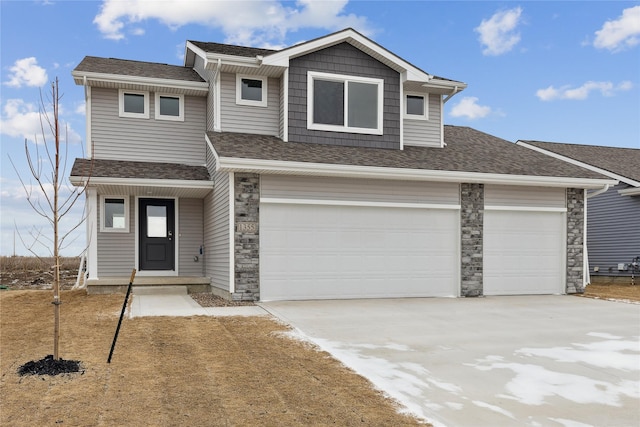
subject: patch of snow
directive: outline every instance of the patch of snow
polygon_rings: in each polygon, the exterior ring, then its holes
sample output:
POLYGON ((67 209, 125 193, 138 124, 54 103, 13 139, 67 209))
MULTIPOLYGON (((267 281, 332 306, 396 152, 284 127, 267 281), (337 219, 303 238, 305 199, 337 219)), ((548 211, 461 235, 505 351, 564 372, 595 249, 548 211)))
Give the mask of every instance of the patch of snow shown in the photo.
POLYGON ((607 333, 591 332, 586 334, 587 336, 591 336, 593 337, 606 339, 610 340, 621 339, 623 337, 614 335, 607 333))
POLYGON ((400 351, 413 351, 410 347, 405 345, 392 343, 383 346, 379 345, 367 344, 354 344, 353 346, 355 347, 367 349, 386 349, 400 351))
POLYGON ((537 365, 529 364, 496 362, 486 366, 476 366, 476 368, 484 371, 496 369, 504 369, 511 370, 515 375, 505 386, 508 394, 500 395, 528 405, 541 405, 545 403, 546 398, 557 396, 581 404, 600 404, 617 407, 621 406, 620 397, 627 396, 633 398, 640 398, 640 382, 634 381, 622 381, 618 384, 595 380, 581 376, 552 371, 537 365))
POLYGON ((512 413, 501 408, 497 406, 489 404, 485 402, 479 401, 475 401, 475 400, 471 402, 477 406, 488 409, 506 416, 510 418, 515 419, 515 418, 512 413))
POLYGON ((445 402, 444 405, 449 408, 451 409, 458 410, 462 410, 464 407, 464 405, 460 403, 454 402, 445 402))
POLYGON ((554 421, 560 424, 564 427, 594 427, 593 425, 566 419, 558 418, 549 418, 549 420, 554 421))

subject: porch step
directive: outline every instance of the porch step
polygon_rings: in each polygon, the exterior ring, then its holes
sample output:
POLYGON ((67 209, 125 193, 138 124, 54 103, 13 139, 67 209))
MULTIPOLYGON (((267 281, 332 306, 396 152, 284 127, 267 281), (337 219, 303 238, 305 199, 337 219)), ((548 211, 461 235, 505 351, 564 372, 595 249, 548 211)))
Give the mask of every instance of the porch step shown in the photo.
MULTIPOLYGON (((211 292, 210 281, 209 277, 189 276, 157 277, 142 276, 136 276, 133 283, 133 288, 137 289, 139 295, 142 288, 167 288, 172 290, 167 292, 177 293, 177 289, 184 289, 180 292, 188 293, 199 292, 211 292)), ((130 277, 102 277, 98 279, 87 279, 87 294, 103 294, 126 293, 130 277)))
POLYGON ((137 286, 135 284, 132 288, 133 295, 188 295, 187 286, 137 286))

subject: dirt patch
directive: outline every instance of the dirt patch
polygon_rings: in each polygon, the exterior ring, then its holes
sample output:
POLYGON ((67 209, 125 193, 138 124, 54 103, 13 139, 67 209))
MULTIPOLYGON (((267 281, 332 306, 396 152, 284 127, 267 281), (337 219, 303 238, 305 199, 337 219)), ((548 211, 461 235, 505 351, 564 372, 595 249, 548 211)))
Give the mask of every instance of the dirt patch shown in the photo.
POLYGON ((600 283, 596 284, 589 284, 585 289, 585 294, 579 294, 579 296, 593 298, 640 302, 640 284, 631 285, 630 283, 626 284, 618 283, 600 283))
POLYGON ((191 293, 189 294, 197 303, 203 307, 224 307, 247 306, 251 306, 256 305, 252 302, 248 301, 231 301, 204 291, 203 293, 191 293))
MULTIPOLYGON (((3 289, 52 289, 54 274, 54 261, 52 257, 43 258, 16 256, 2 256, 0 259, 0 287, 3 289)), ((60 273, 61 289, 71 289, 76 283, 80 259, 76 257, 61 257, 60 273)))
POLYGON ((52 348, 53 320, 50 291, 0 291, 0 395, 0 425, 45 425, 62 424, 68 426, 159 425, 201 426, 260 425, 294 426, 303 425, 342 425, 408 426, 423 425, 417 420, 398 413, 398 407, 373 388, 369 382, 344 367, 326 353, 287 337, 288 328, 268 317, 195 317, 181 318, 159 317, 124 319, 111 364, 106 363, 122 303, 122 295, 88 295, 83 291, 62 291, 60 357, 82 361, 82 372, 55 376, 19 376, 18 367, 28 361, 50 353, 52 348))

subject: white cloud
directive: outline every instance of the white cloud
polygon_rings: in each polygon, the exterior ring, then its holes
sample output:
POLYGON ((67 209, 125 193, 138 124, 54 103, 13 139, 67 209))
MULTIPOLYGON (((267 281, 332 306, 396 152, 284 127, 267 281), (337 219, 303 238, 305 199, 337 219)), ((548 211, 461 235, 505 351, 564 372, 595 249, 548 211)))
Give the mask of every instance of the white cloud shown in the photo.
POLYGON ((48 77, 45 69, 39 66, 35 57, 29 57, 27 58, 19 59, 15 61, 14 65, 9 68, 10 72, 9 81, 5 82, 5 84, 11 87, 19 88, 25 85, 27 86, 38 87, 42 86, 48 82, 48 77))
POLYGON ((633 84, 629 81, 624 81, 615 86, 612 82, 604 82, 588 81, 581 86, 576 88, 573 88, 569 86, 563 86, 559 88, 552 86, 536 91, 536 96, 543 101, 550 101, 559 99, 574 100, 582 100, 587 99, 591 92, 599 92, 604 96, 613 96, 616 92, 627 91, 633 88, 633 84))
POLYGON ((451 117, 465 117, 471 119, 484 118, 492 112, 491 108, 487 106, 483 106, 478 104, 478 97, 465 97, 460 100, 460 102, 453 107, 450 113, 451 117))
POLYGON ((116 40, 124 39, 127 31, 135 35, 140 35, 136 27, 128 28, 143 21, 154 19, 173 29, 189 24, 195 24, 219 28, 225 33, 227 43, 266 47, 275 47, 283 42, 287 33, 303 27, 336 30, 348 27, 353 27, 364 33, 368 33, 366 18, 344 13, 344 9, 349 0, 326 1, 316 0, 300 0, 294 3, 273 0, 237 2, 229 1, 207 2, 205 8, 203 2, 198 0, 168 0, 160 2, 153 2, 141 0, 132 0, 125 2, 118 0, 104 0, 99 14, 95 17, 94 22, 105 38, 116 40))
MULTIPOLYGON (((52 141, 52 134, 46 121, 41 121, 41 117, 40 112, 35 105, 28 103, 21 99, 8 99, 3 107, 0 119, 0 133, 12 137, 20 137, 32 142, 43 143, 43 127, 44 129, 44 135, 48 141, 52 141)), ((81 143, 81 136, 69 126, 64 120, 60 120, 61 132, 60 132, 63 142, 67 136, 69 143, 81 143)))
POLYGON ((518 7, 509 10, 497 12, 488 20, 483 20, 478 27, 473 30, 479 33, 479 38, 482 45, 486 46, 483 50, 483 55, 494 56, 500 55, 509 51, 520 41, 520 34, 516 32, 516 28, 521 22, 522 9, 518 7))
POLYGON ((607 49, 614 52, 620 51, 640 44, 640 6, 635 6, 630 8, 625 9, 620 17, 616 20, 611 20, 606 22, 601 29, 595 32, 596 37, 593 44, 596 48, 603 49, 607 49))

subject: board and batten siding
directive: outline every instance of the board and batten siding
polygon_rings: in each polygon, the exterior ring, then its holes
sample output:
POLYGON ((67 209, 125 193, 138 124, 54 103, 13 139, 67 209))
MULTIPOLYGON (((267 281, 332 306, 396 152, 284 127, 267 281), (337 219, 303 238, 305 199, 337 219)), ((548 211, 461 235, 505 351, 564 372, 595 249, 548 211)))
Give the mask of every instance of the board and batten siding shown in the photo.
POLYGON ((612 187, 608 191, 587 200, 587 243, 590 273, 594 275, 629 275, 628 271, 618 271, 618 263, 629 264, 634 257, 640 256, 640 196, 622 196, 617 192, 630 187, 626 184, 622 183, 612 187), (599 272, 594 272, 594 267, 599 267, 599 272))
POLYGON ((229 279, 230 275, 230 237, 229 182, 229 172, 217 172, 213 175, 214 183, 214 191, 204 199, 204 224, 205 246, 206 275, 211 277, 211 285, 222 290, 229 291, 230 287, 229 279))
POLYGON ((432 147, 441 147, 441 143, 442 139, 441 134, 442 130, 441 121, 441 96, 436 94, 429 94, 428 103, 428 120, 420 120, 404 118, 403 122, 404 128, 404 145, 432 147))
POLYGON ((236 104, 236 74, 230 73, 221 73, 220 77, 221 115, 221 128, 223 132, 233 132, 279 136, 280 134, 280 80, 275 78, 268 78, 268 94, 266 107, 240 105, 236 104))
POLYGON ((261 198, 272 199, 306 200, 350 202, 348 201, 379 203, 413 203, 459 205, 459 185, 455 183, 443 183, 408 181, 399 181, 339 178, 329 177, 287 176, 275 175, 261 175, 261 198))
POLYGON ((102 197, 98 194, 98 207, 97 211, 98 223, 97 243, 98 277, 106 277, 129 276, 135 267, 135 233, 137 229, 135 222, 135 197, 129 196, 129 232, 104 232, 100 230, 102 218, 100 217, 101 213, 100 204, 103 203, 102 197))
POLYGON ((149 104, 150 110, 149 119, 119 117, 118 90, 93 87, 92 91, 91 116, 93 157, 99 159, 141 161, 195 165, 204 165, 205 145, 203 140, 206 118, 206 98, 185 96, 184 101, 185 105, 184 122, 164 120, 155 120, 154 106, 155 96, 154 92, 149 93, 149 104))
POLYGON ((200 249, 203 244, 203 199, 180 198, 178 203, 179 207, 178 224, 179 241, 178 242, 179 249, 178 272, 180 276, 201 276, 204 272, 204 266, 202 258, 200 254, 200 249))

